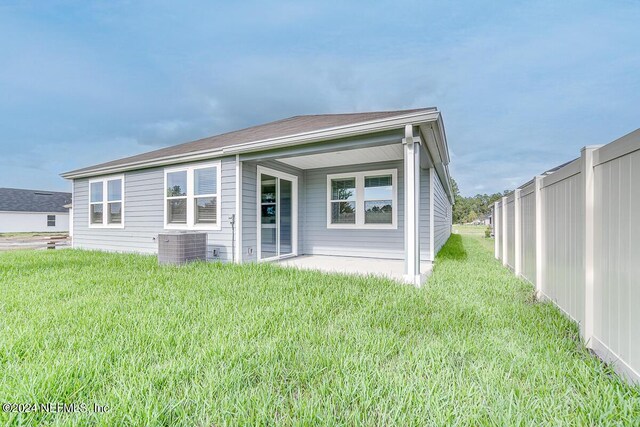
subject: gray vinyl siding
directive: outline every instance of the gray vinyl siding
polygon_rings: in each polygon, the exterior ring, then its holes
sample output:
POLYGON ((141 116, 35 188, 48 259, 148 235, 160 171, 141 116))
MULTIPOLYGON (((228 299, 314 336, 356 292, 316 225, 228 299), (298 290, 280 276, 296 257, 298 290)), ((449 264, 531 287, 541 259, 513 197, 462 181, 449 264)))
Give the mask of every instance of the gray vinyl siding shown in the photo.
MULTIPOLYGON (((242 260, 254 262, 257 258, 257 216, 256 173, 258 165, 295 175, 298 179, 298 254, 353 256, 394 259, 404 259, 405 244, 404 239, 404 161, 396 161, 306 170, 304 171, 276 161, 246 161, 242 163, 242 260), (368 171, 381 169, 397 169, 397 229, 327 229, 327 174, 368 171)), ((125 187, 124 228, 88 228, 88 179, 79 179, 74 181, 74 246, 78 248, 125 252, 157 253, 157 234, 170 230, 164 230, 164 167, 125 172, 125 187)), ((430 260, 429 246, 429 198, 434 194, 435 236, 436 253, 450 235, 451 207, 439 179, 435 179, 435 188, 430 190, 428 169, 421 171, 420 227, 421 260, 430 260)), ((232 261, 232 229, 228 218, 236 212, 235 196, 236 176, 236 157, 221 158, 221 230, 208 232, 208 246, 219 250, 221 260, 232 261)))
POLYGON ((420 250, 420 257, 421 261, 427 261, 432 260, 430 252, 430 201, 429 199, 431 194, 430 187, 429 169, 420 169, 420 205, 419 228, 420 250))
POLYGON ((435 236, 434 245, 435 253, 437 254, 441 248, 447 241, 451 233, 451 205, 438 175, 439 174, 435 174, 434 179, 434 186, 433 190, 434 200, 434 232, 435 236))
POLYGON ((306 213, 303 218, 304 236, 304 254, 323 255, 354 256, 395 259, 404 259, 404 191, 403 180, 404 170, 402 161, 345 166, 322 169, 313 169, 305 171, 306 213), (398 195, 398 229, 327 229, 327 174, 342 173, 394 168, 398 170, 398 183, 397 187, 398 195))
POLYGON ((293 175, 298 177, 298 253, 302 253, 304 231, 303 227, 304 209, 304 171, 277 161, 269 160, 263 161, 246 161, 242 163, 242 198, 243 202, 242 207, 243 227, 242 229, 243 261, 257 261, 257 167, 258 165, 293 175))
POLYGON ((242 189, 241 193, 242 203, 242 243, 243 247, 242 251, 243 255, 242 257, 243 261, 255 261, 257 258, 257 199, 256 191, 257 185, 257 168, 255 162, 242 162, 242 189))
MULTIPOLYGON (((78 179, 74 181, 73 208, 73 244, 75 248, 122 252, 157 253, 157 235, 168 230, 164 230, 164 168, 160 167, 126 172, 124 174, 124 228, 90 228, 88 216, 89 193, 88 188, 89 179, 78 179)), ((220 252, 220 260, 231 260, 232 229, 228 219, 235 211, 235 157, 221 158, 221 230, 208 232, 208 244, 210 249, 217 248, 220 252)))

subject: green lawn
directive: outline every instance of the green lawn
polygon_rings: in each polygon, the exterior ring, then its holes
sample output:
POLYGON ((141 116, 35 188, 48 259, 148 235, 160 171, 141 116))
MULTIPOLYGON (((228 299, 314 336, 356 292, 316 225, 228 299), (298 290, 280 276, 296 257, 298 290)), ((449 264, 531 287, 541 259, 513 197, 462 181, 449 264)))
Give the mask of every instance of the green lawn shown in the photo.
POLYGON ((485 232, 489 226, 483 225, 475 225, 457 224, 453 224, 453 231, 457 233, 476 236, 485 236, 485 232))
POLYGON ((61 402, 109 405, 107 413, 47 414, 35 413, 19 415, 0 412, 0 425, 182 425, 186 426, 239 425, 496 425, 638 425, 640 417, 640 388, 628 386, 583 348, 579 341, 577 328, 550 305, 534 302, 532 287, 502 268, 492 255, 493 241, 476 236, 454 235, 439 255, 433 275, 422 290, 385 280, 293 271, 270 265, 241 265, 195 264, 180 268, 157 266, 155 258, 68 250, 0 252, 0 402, 31 403, 61 402))

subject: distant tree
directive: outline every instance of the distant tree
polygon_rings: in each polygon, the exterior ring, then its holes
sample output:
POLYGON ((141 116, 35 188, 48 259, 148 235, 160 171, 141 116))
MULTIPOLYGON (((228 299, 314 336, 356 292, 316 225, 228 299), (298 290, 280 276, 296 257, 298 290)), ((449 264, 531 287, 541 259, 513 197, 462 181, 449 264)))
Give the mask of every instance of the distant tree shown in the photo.
POLYGON ((510 190, 506 190, 501 193, 487 194, 477 194, 471 197, 464 197, 460 195, 459 188, 455 180, 451 177, 451 187, 454 198, 453 217, 453 222, 456 223, 470 222, 483 217, 491 213, 494 203, 510 192, 510 190))

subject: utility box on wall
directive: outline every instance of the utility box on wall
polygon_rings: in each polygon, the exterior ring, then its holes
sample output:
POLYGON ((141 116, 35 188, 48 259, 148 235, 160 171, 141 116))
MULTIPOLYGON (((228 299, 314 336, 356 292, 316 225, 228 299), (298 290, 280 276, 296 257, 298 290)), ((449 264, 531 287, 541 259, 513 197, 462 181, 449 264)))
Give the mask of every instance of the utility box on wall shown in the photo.
POLYGON ((199 260, 206 261, 207 257, 207 234, 203 232, 174 232, 172 233, 163 233, 158 235, 158 262, 162 265, 180 265, 199 260))

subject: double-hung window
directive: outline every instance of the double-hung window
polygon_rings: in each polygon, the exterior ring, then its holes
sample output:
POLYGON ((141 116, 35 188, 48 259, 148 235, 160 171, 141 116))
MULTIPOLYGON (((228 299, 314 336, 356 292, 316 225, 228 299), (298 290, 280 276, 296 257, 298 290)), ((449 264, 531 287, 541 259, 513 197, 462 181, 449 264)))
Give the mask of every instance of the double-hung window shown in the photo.
POLYGON ((118 228, 124 226, 124 176, 118 176, 116 177, 110 177, 89 181, 89 223, 90 227, 113 227, 118 228))
POLYGON ((331 220, 332 224, 356 224, 356 177, 345 177, 331 180, 331 194, 330 198, 331 220))
POLYGON ((165 228, 172 229, 196 229, 219 230, 221 225, 220 218, 220 162, 165 169, 165 228))
POLYGON ((55 227, 56 225, 56 215, 47 215, 47 226, 50 227, 55 227))
POLYGON ((363 228, 382 229, 397 228, 397 169, 360 172, 327 175, 327 228, 363 228))

